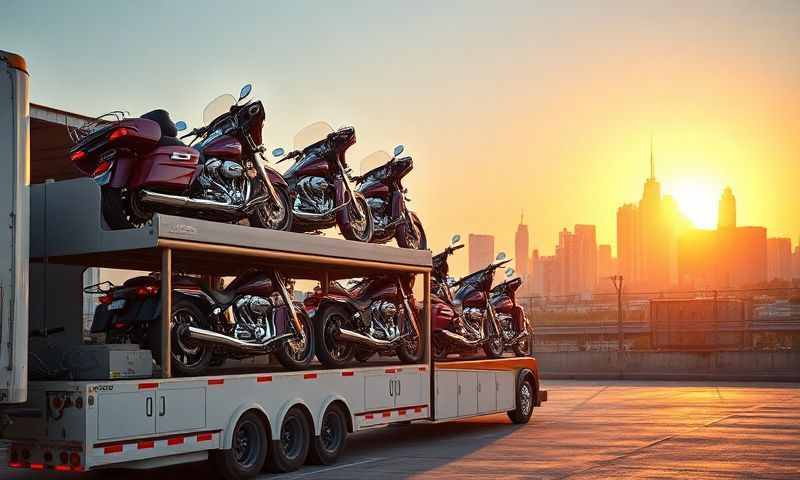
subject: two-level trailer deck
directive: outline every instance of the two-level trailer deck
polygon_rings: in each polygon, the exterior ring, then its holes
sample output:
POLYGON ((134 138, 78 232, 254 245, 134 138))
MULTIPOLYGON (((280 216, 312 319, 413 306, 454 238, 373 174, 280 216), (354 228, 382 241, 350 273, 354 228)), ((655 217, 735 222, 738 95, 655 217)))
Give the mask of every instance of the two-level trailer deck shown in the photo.
MULTIPOLYGON (((167 361, 153 378, 109 380, 34 380, 27 382, 27 401, 3 409, 5 422, 0 436, 11 442, 8 465, 18 468, 72 472, 110 468, 148 468, 209 459, 226 478, 247 478, 268 465, 275 472, 297 470, 304 462, 331 463, 341 454, 347 434, 399 422, 448 420, 507 411, 514 422, 527 422, 532 409, 547 398, 541 387, 536 360, 529 358, 433 363, 430 351, 430 253, 303 234, 287 233, 157 214, 144 228, 118 231, 103 229, 98 188, 88 179, 64 180, 63 159, 51 153, 62 149, 56 127, 81 121, 81 117, 34 106, 30 119, 48 146, 38 155, 36 136, 31 143, 33 171, 59 181, 34 184, 30 189, 30 311, 10 321, 3 317, 3 332, 13 328, 44 332, 65 330, 44 340, 65 352, 82 342, 81 273, 86 266, 161 271, 162 328, 169 329, 173 272, 231 276, 253 267, 271 267, 292 278, 318 280, 325 287, 330 280, 382 273, 413 273, 422 277, 425 359, 417 364, 367 363, 341 369, 313 368, 291 372, 266 366, 245 371, 227 370, 203 377, 173 378, 167 361)), ((29 367, 18 353, 27 349, 17 334, 1 345, 17 374, 29 367)), ((161 358, 170 358, 169 335, 162 335, 161 358)), ((15 135, 28 135, 24 128, 15 135)))

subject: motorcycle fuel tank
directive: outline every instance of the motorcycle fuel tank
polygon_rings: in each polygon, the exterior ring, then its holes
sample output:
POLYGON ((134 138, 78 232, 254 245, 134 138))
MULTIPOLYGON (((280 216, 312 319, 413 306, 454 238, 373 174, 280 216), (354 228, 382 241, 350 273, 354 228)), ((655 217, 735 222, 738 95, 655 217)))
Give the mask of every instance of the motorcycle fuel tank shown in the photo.
POLYGON ((239 294, 244 295, 251 295, 265 297, 269 297, 275 290, 273 283, 272 277, 269 273, 263 272, 250 272, 236 278, 226 289, 228 291, 234 291, 239 294))
POLYGON ((327 176, 330 170, 330 168, 325 156, 314 153, 312 153, 301 158, 284 173, 286 177, 322 176, 327 176))
POLYGON ((504 296, 494 299, 492 303, 496 311, 502 313, 509 313, 513 310, 514 306, 513 301, 509 297, 504 295, 504 296))
POLYGON ((238 159, 242 153, 242 147, 240 142, 231 136, 227 135, 222 135, 217 138, 204 145, 202 150, 206 158, 215 157, 230 158, 238 159))
POLYGON ((362 184, 360 187, 359 185, 358 191, 368 198, 381 197, 388 198, 389 191, 389 187, 385 183, 377 181, 373 181, 362 184))
POLYGON ((486 306, 486 293, 475 286, 477 285, 468 285, 461 288, 455 295, 455 299, 461 302, 464 307, 474 307, 481 308, 486 306))

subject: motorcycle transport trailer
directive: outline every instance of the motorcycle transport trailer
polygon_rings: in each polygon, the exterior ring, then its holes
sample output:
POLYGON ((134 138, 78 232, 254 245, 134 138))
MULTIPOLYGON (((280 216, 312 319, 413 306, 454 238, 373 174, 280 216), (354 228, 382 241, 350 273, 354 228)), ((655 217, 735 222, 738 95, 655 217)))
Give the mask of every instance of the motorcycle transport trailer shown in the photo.
MULTIPOLYGON (((0 97, 11 104, 0 107, 0 168, 11 173, 2 176, 3 190, 16 193, 1 199, 13 223, 2 241, 12 265, 3 269, 0 389, 1 438, 10 442, 8 465, 13 468, 73 472, 110 468, 150 468, 213 458, 218 469, 228 478, 245 478, 258 473, 268 458, 273 471, 293 471, 308 459, 321 463, 333 463, 341 452, 346 434, 399 422, 442 421, 507 411, 514 421, 527 422, 531 409, 546 399, 546 391, 540 390, 538 368, 533 357, 434 363, 430 351, 430 253, 303 234, 272 231, 157 214, 143 229, 109 230, 102 225, 98 187, 89 179, 78 179, 68 163, 66 126, 87 121, 85 117, 27 103, 27 76, 22 59, 0 51, 0 97), (340 369, 312 368, 291 372, 267 365, 254 369, 226 369, 201 377, 173 378, 168 361, 154 374, 140 379, 137 371, 104 366, 107 378, 100 380, 28 380, 29 368, 63 370, 67 378, 78 378, 88 369, 83 342, 82 275, 86 266, 161 271, 162 319, 170 319, 173 272, 232 276, 251 266, 273 267, 290 278, 319 280, 324 287, 331 280, 380 273, 413 273, 422 277, 425 357, 419 364, 367 363, 340 369), (55 366, 39 351, 61 351, 55 366), (29 337, 38 344, 28 356, 29 337)), ((122 359, 150 358, 148 351, 122 352, 122 359)), ((170 358, 170 341, 162 334, 161 358, 170 358)))

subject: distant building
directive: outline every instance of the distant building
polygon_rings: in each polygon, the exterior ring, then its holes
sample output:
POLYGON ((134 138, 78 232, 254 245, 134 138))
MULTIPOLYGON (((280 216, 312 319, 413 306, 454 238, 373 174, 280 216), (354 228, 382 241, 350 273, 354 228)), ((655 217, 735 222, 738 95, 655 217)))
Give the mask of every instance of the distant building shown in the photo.
POLYGON ((468 240, 469 258, 469 274, 485 267, 494 260, 494 237, 491 235, 473 234, 469 234, 468 240))
POLYGON ((618 272, 631 284, 638 283, 640 279, 641 265, 640 245, 638 217, 638 210, 635 204, 625 204, 617 209, 617 250, 618 272))
POLYGON ((793 260, 793 275, 792 275, 794 279, 800 279, 800 244, 794 249, 793 260))
POLYGON ((736 228, 736 200, 730 187, 726 187, 724 190, 719 202, 718 213, 718 222, 717 227, 718 229, 731 228, 736 228))
POLYGON ((559 243, 556 249, 556 261, 558 265, 558 285, 556 289, 559 294, 570 294, 589 293, 595 288, 597 280, 597 249, 595 229, 595 225, 575 225, 574 233, 565 228, 559 234, 559 243))
POLYGON ((528 276, 529 271, 528 267, 529 261, 529 237, 528 226, 523 223, 523 218, 521 215, 520 223, 517 228, 515 235, 515 251, 514 255, 517 274, 524 279, 528 276))
POLYGON ((616 274, 611 246, 606 244, 598 245, 597 262, 597 269, 598 283, 600 284, 609 277, 616 274))
POLYGON ((680 237, 678 244, 678 262, 679 284, 682 288, 697 289, 708 289, 746 287, 764 283, 767 279, 767 246, 766 229, 762 227, 737 227, 717 230, 692 229, 686 232, 680 237))
POLYGON ((780 280, 791 280, 792 276, 792 263, 791 238, 769 238, 767 241, 767 249, 768 279, 769 281, 777 279, 780 280))

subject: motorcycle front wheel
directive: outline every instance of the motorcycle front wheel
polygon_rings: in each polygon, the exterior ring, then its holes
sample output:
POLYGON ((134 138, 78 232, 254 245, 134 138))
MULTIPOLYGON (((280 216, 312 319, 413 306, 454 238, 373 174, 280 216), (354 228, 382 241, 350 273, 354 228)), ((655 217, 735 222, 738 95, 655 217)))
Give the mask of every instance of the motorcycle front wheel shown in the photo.
POLYGON ((405 248, 423 250, 427 250, 427 241, 425 232, 422 224, 415 212, 410 212, 411 220, 411 224, 405 223, 396 228, 396 241, 401 248, 405 248))
POLYGON ((285 341, 277 350, 277 357, 282 366, 289 370, 300 370, 306 368, 312 360, 315 354, 314 328, 310 318, 304 310, 300 308, 295 308, 295 311, 303 327, 303 338, 285 341))
MULTIPOLYGON (((251 226, 268 229, 282 231, 290 231, 292 226, 293 220, 292 208, 289 193, 285 187, 275 186, 275 192, 278 199, 278 205, 273 200, 269 200, 258 207, 252 212, 248 218, 251 226)), ((260 194, 266 193, 266 189, 262 186, 260 194)))
POLYGON ((337 219, 342 235, 347 239, 367 243, 371 241, 374 230, 374 223, 370 208, 365 198, 362 194, 355 192, 351 203, 337 213, 337 219))

